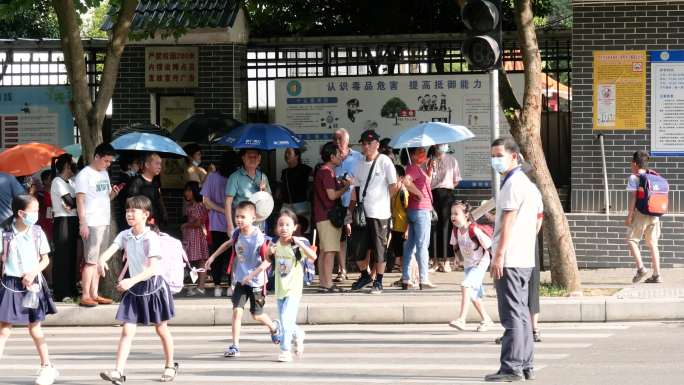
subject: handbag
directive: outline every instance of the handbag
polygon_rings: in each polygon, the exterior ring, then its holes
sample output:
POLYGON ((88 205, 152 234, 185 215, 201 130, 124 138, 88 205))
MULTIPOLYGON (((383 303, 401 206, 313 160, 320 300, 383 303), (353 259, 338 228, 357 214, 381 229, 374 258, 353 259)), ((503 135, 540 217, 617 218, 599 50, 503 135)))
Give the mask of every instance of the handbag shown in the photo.
POLYGON ((354 226, 364 228, 362 227, 366 227, 366 218, 365 211, 363 203, 366 195, 368 186, 373 174, 374 167, 380 155, 378 154, 371 165, 363 191, 361 198, 353 209, 352 212, 352 222, 354 226))
POLYGON ((347 213, 347 209, 342 205, 341 200, 337 199, 335 203, 334 207, 329 210, 327 214, 327 217, 335 228, 340 228, 344 225, 345 219, 347 213))

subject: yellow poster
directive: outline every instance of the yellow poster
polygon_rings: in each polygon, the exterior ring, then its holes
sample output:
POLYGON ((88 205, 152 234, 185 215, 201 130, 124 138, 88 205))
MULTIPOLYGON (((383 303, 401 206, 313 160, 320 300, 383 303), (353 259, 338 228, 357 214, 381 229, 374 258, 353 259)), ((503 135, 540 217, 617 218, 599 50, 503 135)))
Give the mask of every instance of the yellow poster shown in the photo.
MULTIPOLYGON (((160 96, 159 101, 159 125, 173 134, 174 129, 183 121, 189 117, 195 112, 193 96, 160 96)), ((163 188, 175 188, 182 189, 185 184, 184 171, 186 166, 185 159, 170 159, 166 158, 163 163, 161 177, 163 188)))
POLYGON ((646 130, 646 73, 647 51, 593 51, 593 130, 646 130))

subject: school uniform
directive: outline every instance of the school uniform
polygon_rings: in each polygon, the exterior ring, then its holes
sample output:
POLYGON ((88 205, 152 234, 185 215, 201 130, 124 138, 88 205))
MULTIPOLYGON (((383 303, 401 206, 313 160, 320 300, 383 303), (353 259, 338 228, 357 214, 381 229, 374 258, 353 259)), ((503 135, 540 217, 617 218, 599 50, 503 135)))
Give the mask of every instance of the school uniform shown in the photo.
MULTIPOLYGON (((39 226, 30 226, 20 233, 13 224, 12 226, 6 261, 3 265, 2 276, 0 288, 0 322, 16 325, 25 325, 31 323, 42 322, 48 314, 55 314, 57 310, 44 277, 39 273, 34 282, 40 285, 38 296, 39 303, 36 309, 26 308, 21 304, 28 290, 22 285, 22 275, 35 269, 40 261, 40 255, 47 254, 51 251, 46 235, 39 226)), ((0 244, 0 255, 4 255, 4 238, 0 244)), ((2 237, 7 236, 4 231, 2 237)))
MULTIPOLYGON (((158 324, 173 318, 175 314, 173 297, 168 285, 162 276, 155 275, 145 281, 139 282, 124 293, 116 315, 116 320, 126 323, 142 325, 158 324)), ((161 259, 161 248, 159 235, 155 232, 146 227, 142 234, 135 236, 130 228, 118 234, 114 242, 119 248, 125 250, 130 278, 143 272, 148 263, 148 259, 153 258, 161 259)))

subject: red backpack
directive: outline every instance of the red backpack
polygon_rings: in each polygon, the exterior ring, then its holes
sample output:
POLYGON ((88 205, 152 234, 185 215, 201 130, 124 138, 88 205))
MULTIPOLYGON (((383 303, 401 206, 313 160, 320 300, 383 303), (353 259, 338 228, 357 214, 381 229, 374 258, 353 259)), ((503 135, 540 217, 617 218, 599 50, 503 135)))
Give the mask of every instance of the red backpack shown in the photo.
MULTIPOLYGON (((468 228, 468 233, 471 239, 478 247, 482 247, 478 238, 475 232, 475 228, 478 228, 485 233, 488 237, 493 238, 494 228, 492 225, 488 224, 471 223, 468 228)), ((456 226, 452 230, 454 237, 457 237, 457 230, 456 226)))
POLYGON ((667 213, 668 207, 668 201, 669 185, 666 179, 653 170, 647 170, 647 172, 642 174, 636 174, 639 178, 639 185, 637 189, 635 206, 642 214, 646 215, 659 217, 667 213))

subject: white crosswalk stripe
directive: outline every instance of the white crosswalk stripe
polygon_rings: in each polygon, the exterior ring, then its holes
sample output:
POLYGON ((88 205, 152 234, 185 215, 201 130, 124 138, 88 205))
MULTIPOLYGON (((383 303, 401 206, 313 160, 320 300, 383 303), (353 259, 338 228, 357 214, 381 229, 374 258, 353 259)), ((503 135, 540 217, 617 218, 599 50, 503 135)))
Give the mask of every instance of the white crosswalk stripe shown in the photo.
MULTIPOLYGON (((223 358, 223 349, 230 344, 230 327, 172 327, 180 370, 175 384, 317 384, 463 384, 482 383, 483 375, 496 371, 498 367, 499 348, 492 340, 500 335, 502 329, 497 327, 486 333, 458 332, 445 325, 306 325, 307 336, 305 356, 290 363, 277 363, 278 348, 271 343, 264 327, 244 326, 241 341, 241 357, 233 359, 223 358)), ((98 375, 99 371, 112 369, 120 327, 77 328, 44 328, 52 359, 60 372, 59 384, 106 384, 98 375)), ((602 340, 627 329, 629 325, 589 324, 544 324, 543 341, 535 346, 536 370, 543 371, 546 366, 561 365, 563 360, 602 340)), ((16 328, 7 343, 4 356, 0 360, 0 384, 32 384, 39 360, 26 329, 16 328)), ((126 370, 127 384, 157 383, 163 367, 163 356, 161 346, 152 328, 140 327, 136 336, 126 370)))

